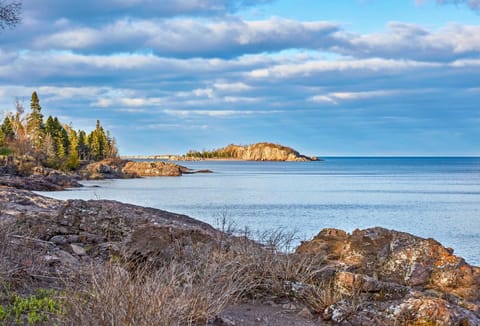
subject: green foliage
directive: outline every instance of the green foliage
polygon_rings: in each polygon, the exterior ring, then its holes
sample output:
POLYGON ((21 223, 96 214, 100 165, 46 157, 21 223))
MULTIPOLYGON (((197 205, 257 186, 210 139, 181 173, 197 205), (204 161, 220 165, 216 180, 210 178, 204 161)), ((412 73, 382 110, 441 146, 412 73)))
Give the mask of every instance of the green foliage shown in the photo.
POLYGON ((47 167, 65 170, 76 170, 80 165, 81 160, 99 160, 119 157, 114 138, 110 136, 109 132, 104 130, 99 120, 97 120, 96 127, 89 135, 83 130, 75 131, 69 126, 62 124, 57 117, 49 116, 44 124, 42 110, 37 93, 33 91, 30 103, 31 112, 25 116, 22 104, 17 101, 16 114, 8 113, 0 128, 0 154, 7 155, 14 153, 18 155, 29 155, 34 157, 36 161, 47 167))
POLYGON ((79 159, 81 160, 85 160, 88 158, 89 152, 89 148, 87 143, 87 139, 86 132, 82 130, 80 130, 76 133, 78 134, 78 149, 79 159))
POLYGON ((115 141, 108 132, 106 134, 99 120, 97 120, 96 127, 87 137, 87 141, 90 152, 91 158, 97 161, 108 158, 114 158, 118 156, 118 153, 116 148, 115 141))
POLYGON ((51 321, 53 319, 63 314, 63 309, 61 300, 57 298, 58 294, 52 290, 40 289, 33 295, 25 298, 15 294, 11 296, 7 305, 5 306, 0 306, 0 322, 5 323, 11 323, 33 325, 51 321))
POLYGON ((1 128, 2 132, 4 136, 4 140, 8 142, 9 141, 13 140, 15 136, 15 132, 14 132, 12 124, 10 119, 7 115, 4 120, 0 128, 1 128))
POLYGON ((67 160, 66 164, 66 168, 69 170, 74 170, 79 167, 80 162, 79 155, 79 151, 78 138, 77 134, 75 130, 71 129, 69 135, 68 139, 69 141, 69 151, 67 160))
POLYGON ((30 138, 32 144, 35 149, 40 149, 44 139, 44 133, 43 116, 41 112, 41 108, 38 96, 36 92, 33 92, 31 98, 31 113, 27 117, 27 132, 30 138))

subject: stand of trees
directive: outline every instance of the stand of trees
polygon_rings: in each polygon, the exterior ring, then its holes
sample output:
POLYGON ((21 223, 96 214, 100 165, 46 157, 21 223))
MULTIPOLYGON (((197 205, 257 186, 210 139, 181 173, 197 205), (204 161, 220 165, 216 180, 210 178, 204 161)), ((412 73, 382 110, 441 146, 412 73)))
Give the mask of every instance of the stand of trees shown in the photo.
POLYGON ((21 2, 17 1, 6 1, 0 0, 0 29, 4 29, 7 27, 13 27, 20 23, 21 19, 20 15, 22 7, 21 2))
POLYGON ((37 93, 33 92, 30 103, 31 112, 26 115, 21 103, 16 101, 16 112, 7 113, 0 127, 0 154, 5 155, 28 156, 32 157, 41 165, 52 168, 66 170, 73 170, 79 167, 81 160, 97 161, 109 158, 118 158, 118 152, 114 138, 110 136, 109 132, 104 130, 98 119, 95 129, 88 134, 83 130, 76 131, 70 126, 61 123, 57 117, 49 116, 45 121, 37 93))

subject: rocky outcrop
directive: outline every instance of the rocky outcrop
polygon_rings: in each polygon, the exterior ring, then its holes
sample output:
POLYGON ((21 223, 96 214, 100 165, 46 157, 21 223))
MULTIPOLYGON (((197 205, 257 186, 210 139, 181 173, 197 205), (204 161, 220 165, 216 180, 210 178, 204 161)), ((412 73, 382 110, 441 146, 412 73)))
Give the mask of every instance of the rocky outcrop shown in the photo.
POLYGON ((285 146, 269 143, 258 143, 252 145, 244 146, 234 145, 230 145, 221 150, 231 154, 233 158, 250 161, 308 161, 317 160, 314 158, 306 157, 293 149, 285 146))
POLYGON ((32 168, 32 173, 28 176, 4 175, 0 176, 0 185, 20 189, 39 191, 59 191, 68 188, 81 187, 82 185, 78 182, 79 176, 74 174, 69 174, 61 172, 60 171, 37 166, 37 167, 32 168))
POLYGON ((327 307, 323 313, 325 318, 338 323, 349 323, 355 325, 375 325, 379 324, 422 325, 429 323, 433 325, 480 325, 480 268, 468 264, 461 258, 454 255, 452 249, 444 247, 434 239, 425 239, 405 233, 378 228, 356 230, 351 234, 335 229, 325 229, 310 241, 302 243, 296 250, 297 255, 315 255, 322 258, 318 262, 320 274, 330 277, 336 291, 344 295, 343 299, 327 307), (353 301, 357 304, 352 312, 353 301))
MULTIPOLYGON (((199 250, 203 246, 217 245, 219 232, 207 224, 182 215, 151 208, 146 208, 113 201, 92 201, 74 200, 62 201, 40 196, 28 191, 9 188, 0 188, 0 226, 7 225, 13 232, 12 238, 22 246, 18 250, 29 250, 28 255, 34 255, 37 266, 43 266, 42 274, 58 274, 98 260, 105 261, 114 257, 119 257, 132 262, 154 260, 158 262, 165 261, 172 257, 199 250), (26 246, 22 241, 30 242, 34 238, 34 242, 26 246)), ((26 253, 18 252, 18 268, 28 268, 32 261, 24 259, 26 253)))
POLYGON ((174 157, 174 160, 187 160, 210 159, 237 160, 252 161, 279 161, 298 162, 315 161, 319 159, 316 157, 310 157, 302 155, 297 151, 289 147, 277 144, 263 142, 244 146, 232 144, 222 148, 211 151, 205 151, 201 152, 191 151, 184 156, 174 157))
POLYGON ((87 179, 107 179, 130 178, 142 177, 165 176, 180 176, 184 174, 212 172, 208 170, 195 171, 180 165, 172 163, 159 161, 151 162, 137 162, 133 161, 116 159, 117 160, 106 160, 89 164, 80 171, 81 175, 87 179))

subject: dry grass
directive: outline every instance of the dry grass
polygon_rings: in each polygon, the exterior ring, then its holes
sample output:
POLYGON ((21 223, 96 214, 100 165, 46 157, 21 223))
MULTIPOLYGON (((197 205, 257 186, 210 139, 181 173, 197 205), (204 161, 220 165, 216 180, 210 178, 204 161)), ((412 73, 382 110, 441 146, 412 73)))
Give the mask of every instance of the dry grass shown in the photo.
MULTIPOLYGON (((20 285, 26 288, 52 287, 52 283, 44 282, 55 276, 55 288, 62 283, 66 295, 58 299, 62 304, 62 314, 56 317, 60 324, 71 325, 205 325, 223 311, 226 306, 244 299, 260 299, 285 298, 303 303, 314 312, 320 312, 327 306, 340 298, 331 281, 318 278, 318 257, 302 256, 289 253, 295 235, 278 230, 253 236, 264 245, 251 241, 252 234, 247 230, 236 232, 237 236, 224 235, 217 241, 223 245, 211 245, 200 248, 192 255, 177 257, 172 260, 142 262, 120 259, 109 262, 93 261, 91 266, 83 266, 82 270, 73 270, 60 282, 57 275, 49 274, 48 266, 42 265, 38 258, 46 254, 51 244, 28 236, 17 236, 18 231, 5 225, 0 228, 0 283, 20 285)), ((223 226, 229 233, 233 233, 233 227, 227 224, 223 226)))
POLYGON ((85 288, 71 287, 66 298, 65 324, 87 325, 204 325, 221 312, 228 305, 245 298, 287 298, 305 303, 314 311, 318 311, 332 300, 331 287, 322 288, 323 284, 316 284, 316 272, 314 261, 310 258, 281 253, 270 247, 260 246, 245 238, 240 237, 233 241, 227 249, 212 246, 211 251, 203 252, 186 262, 183 256, 163 264, 137 265, 133 271, 127 262, 110 263, 92 268, 91 281, 89 286, 85 288))

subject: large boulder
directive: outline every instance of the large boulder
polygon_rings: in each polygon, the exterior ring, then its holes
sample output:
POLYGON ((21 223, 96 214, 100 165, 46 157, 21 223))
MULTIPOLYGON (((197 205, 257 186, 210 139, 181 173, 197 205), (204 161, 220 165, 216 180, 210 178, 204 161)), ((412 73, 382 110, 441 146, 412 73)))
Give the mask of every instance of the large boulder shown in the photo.
POLYGON ((377 227, 363 230, 356 230, 349 234, 342 230, 332 229, 324 229, 310 241, 304 242, 295 250, 297 255, 314 255, 320 257, 318 264, 322 266, 322 270, 335 270, 330 275, 336 291, 347 298, 359 297, 362 302, 353 315, 350 308, 351 300, 346 299, 329 306, 326 314, 330 319, 336 316, 336 322, 347 321, 355 325, 374 325, 379 322, 389 324, 396 320, 403 321, 399 324, 420 324, 429 320, 435 325, 454 325, 464 322, 468 325, 476 325, 480 323, 480 268, 468 264, 460 257, 454 255, 452 249, 443 247, 439 242, 414 236, 410 234, 377 227))

